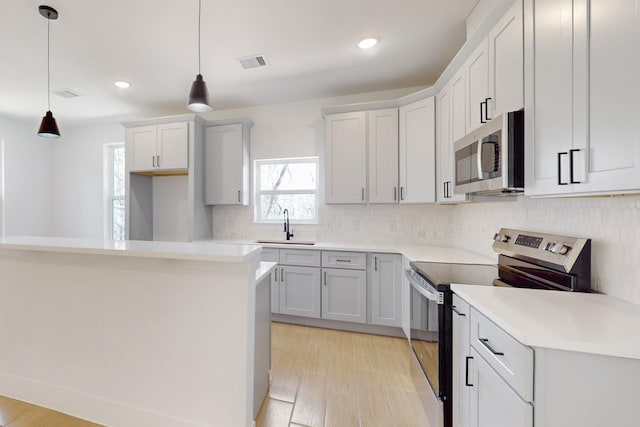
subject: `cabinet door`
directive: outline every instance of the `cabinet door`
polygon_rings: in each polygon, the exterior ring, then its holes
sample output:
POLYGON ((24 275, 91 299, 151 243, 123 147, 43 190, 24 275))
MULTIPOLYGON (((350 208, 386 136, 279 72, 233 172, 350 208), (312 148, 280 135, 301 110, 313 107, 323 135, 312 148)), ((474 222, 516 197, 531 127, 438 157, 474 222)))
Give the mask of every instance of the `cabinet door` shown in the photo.
POLYGON ((366 181, 367 143, 366 112, 356 112, 355 113, 333 114, 325 116, 325 172, 326 178, 325 199, 326 203, 365 203, 366 181))
POLYGON ((453 143, 466 136, 467 107, 466 96, 466 86, 465 71, 464 67, 451 79, 451 97, 450 101, 451 105, 451 139, 453 143))
POLYGON ((488 43, 486 38, 469 58, 466 63, 467 95, 467 106, 468 110, 467 121, 467 134, 478 128, 482 124, 492 118, 489 113, 487 118, 487 108, 485 103, 489 97, 488 92, 489 79, 488 78, 488 43))
POLYGON ((400 203, 435 203, 435 99, 431 97, 405 106, 400 108, 400 129, 399 133, 400 141, 400 203))
POLYGON ((466 384, 467 376, 467 364, 470 348, 470 332, 469 328, 470 306, 463 300, 454 294, 452 305, 452 399, 452 427, 469 427, 469 388, 466 384))
POLYGON ((454 169, 452 132, 451 107, 451 86, 447 85, 436 97, 436 147, 437 163, 436 167, 437 179, 436 191, 438 203, 457 203, 467 201, 467 196, 460 194, 454 194, 454 182, 453 177, 454 169))
POLYGON ((568 174, 564 173, 559 177, 558 170, 568 171, 568 156, 559 153, 568 153, 573 146, 574 135, 573 126, 574 119, 573 78, 573 0, 524 0, 525 12, 525 136, 527 143, 525 147, 525 195, 544 195, 569 193, 573 192, 573 184, 558 185, 559 178, 565 183, 569 182, 568 174))
POLYGON ((156 148, 157 152, 156 163, 156 167, 162 169, 188 169, 188 163, 189 141, 188 122, 180 122, 182 123, 162 124, 157 126, 157 142, 156 148))
POLYGON ((370 203, 397 203, 398 195, 398 109, 395 108, 368 112, 368 149, 369 153, 368 194, 370 203))
POLYGON ((243 195, 244 181, 243 183, 244 151, 243 127, 241 123, 230 125, 207 127, 205 133, 205 203, 216 205, 244 205, 243 195))
POLYGON ((127 131, 127 139, 126 149, 130 154, 127 158, 131 160, 131 165, 127 167, 128 170, 135 171, 150 170, 155 168, 156 144, 157 129, 155 125, 151 126, 146 126, 130 128, 127 131))
POLYGON ((371 323, 379 325, 402 327, 402 258, 400 255, 388 254, 371 254, 371 272, 370 272, 371 284, 370 288, 371 294, 371 323))
POLYGON ((491 118, 506 112, 518 110, 524 107, 524 79, 523 64, 524 59, 522 1, 516 1, 506 14, 490 32, 488 37, 489 47, 489 96, 491 100, 488 104, 491 118))
POLYGON ((576 160, 586 161, 587 167, 586 183, 575 185, 575 192, 597 192, 635 190, 640 189, 640 83, 637 78, 640 74, 640 50, 637 45, 640 40, 640 6, 636 0, 591 0, 589 4, 590 16, 588 33, 589 51, 585 58, 589 59, 589 120, 590 130, 587 153, 580 147, 581 152, 574 153, 576 160))
POLYGON ((366 323, 366 271, 326 268, 322 268, 322 319, 338 320, 361 323, 366 323))
POLYGON ((533 408, 531 404, 522 400, 509 386, 484 360, 475 350, 471 347, 471 381, 473 385, 470 389, 470 427, 533 427, 533 408))
POLYGON ((292 315, 316 318, 320 318, 320 304, 321 300, 320 277, 320 268, 310 267, 288 266, 280 266, 280 313, 292 315))

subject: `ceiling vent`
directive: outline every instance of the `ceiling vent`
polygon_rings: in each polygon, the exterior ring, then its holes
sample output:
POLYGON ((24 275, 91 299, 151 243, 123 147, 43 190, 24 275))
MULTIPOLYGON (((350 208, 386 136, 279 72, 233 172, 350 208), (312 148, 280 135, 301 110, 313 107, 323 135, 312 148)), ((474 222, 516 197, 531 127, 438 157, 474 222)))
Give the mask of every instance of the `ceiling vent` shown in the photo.
POLYGON ((53 94, 59 96, 63 98, 74 98, 80 96, 79 94, 69 89, 59 89, 61 90, 52 91, 53 94))
POLYGON ((241 65, 244 69, 248 69, 262 67, 267 66, 266 61, 264 55, 253 55, 255 56, 250 56, 239 58, 238 59, 241 65))

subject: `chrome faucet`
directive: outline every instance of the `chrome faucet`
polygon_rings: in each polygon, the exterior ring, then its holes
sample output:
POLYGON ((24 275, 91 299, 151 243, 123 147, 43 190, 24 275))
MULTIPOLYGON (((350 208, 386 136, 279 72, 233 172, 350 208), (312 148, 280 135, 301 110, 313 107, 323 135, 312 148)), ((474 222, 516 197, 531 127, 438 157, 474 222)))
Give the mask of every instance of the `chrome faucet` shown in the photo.
POLYGON ((283 213, 284 215, 284 230, 283 230, 286 234, 286 240, 291 240, 291 237, 294 237, 294 234, 291 232, 289 218, 289 214, 288 209, 284 209, 283 213))

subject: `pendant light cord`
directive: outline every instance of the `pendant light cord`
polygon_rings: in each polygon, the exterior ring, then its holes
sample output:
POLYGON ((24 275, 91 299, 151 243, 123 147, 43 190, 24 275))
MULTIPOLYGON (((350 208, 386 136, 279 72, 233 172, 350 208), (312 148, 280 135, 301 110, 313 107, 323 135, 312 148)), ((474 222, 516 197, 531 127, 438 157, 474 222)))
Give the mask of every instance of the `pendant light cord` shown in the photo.
POLYGON ((47 18, 47 73, 47 87, 48 107, 48 111, 50 111, 51 110, 50 105, 50 18, 47 18))
POLYGON ((201 0, 199 0, 198 21, 198 74, 201 74, 201 0))

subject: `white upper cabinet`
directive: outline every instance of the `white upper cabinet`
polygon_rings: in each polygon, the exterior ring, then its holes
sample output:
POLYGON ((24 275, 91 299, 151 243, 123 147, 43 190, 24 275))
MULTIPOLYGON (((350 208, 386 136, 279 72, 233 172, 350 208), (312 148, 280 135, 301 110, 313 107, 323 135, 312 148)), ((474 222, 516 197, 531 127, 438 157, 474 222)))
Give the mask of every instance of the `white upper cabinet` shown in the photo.
POLYGON ((523 33, 523 14, 522 1, 515 1, 510 9, 490 32, 488 37, 489 94, 490 101, 486 104, 489 111, 489 117, 495 117, 506 112, 519 110, 524 107, 524 81, 523 60, 524 56, 523 33))
POLYGON ((454 142, 466 136, 467 130, 467 124, 466 126, 467 116, 466 88, 465 69, 463 68, 454 76, 450 82, 450 97, 451 111, 450 115, 451 127, 451 139, 454 142))
POLYGON ((249 128, 242 123, 235 124, 207 127, 205 131, 205 203, 209 205, 249 205, 249 128))
POLYGON ((526 176, 525 195, 568 195, 637 192, 640 187, 640 84, 637 80, 640 70, 640 51, 636 48, 640 36, 640 11, 635 1, 623 0, 613 3, 605 0, 525 0, 525 42, 526 160, 526 176))
POLYGON ((370 203, 397 203, 398 199, 398 108, 368 111, 368 149, 369 153, 368 190, 368 199, 370 203))
MULTIPOLYGON (((452 97, 452 85, 447 85, 436 97, 436 145, 437 165, 436 163, 437 180, 436 191, 438 203, 457 203, 466 201, 469 198, 465 195, 453 194, 454 184, 454 155, 453 150, 452 127, 453 106, 451 101, 452 97)), ((462 97, 462 105, 464 105, 464 97, 462 97)), ((462 109, 462 118, 464 115, 464 109, 462 109)), ((464 117, 461 121, 464 123, 464 117)))
POLYGON ((465 66, 466 78, 467 105, 468 109, 466 131, 470 133, 491 118, 490 114, 487 114, 489 94, 488 44, 486 38, 472 54, 467 61, 465 66))
POLYGON ((131 165, 127 168, 131 171, 151 171, 183 169, 188 169, 189 138, 187 122, 164 124, 127 128, 127 148, 130 152, 131 165))
POLYGON ((355 112, 351 113, 329 114, 325 116, 325 172, 326 178, 325 199, 326 203, 365 203, 365 196, 367 181, 367 117, 366 112, 355 112))
POLYGON ((400 124, 399 134, 400 158, 399 168, 400 180, 400 203, 434 203, 436 199, 435 190, 435 104, 434 97, 430 97, 401 107, 399 120, 400 124))
MULTIPOLYGON (((589 122, 588 149, 581 147, 581 158, 586 157, 588 167, 585 185, 590 192, 613 191, 638 191, 640 187, 640 83, 637 79, 640 75, 640 4, 634 0, 591 0, 589 9, 590 13, 588 34, 589 38, 589 122)), ((575 185, 575 191, 582 191, 582 185, 575 185)))

